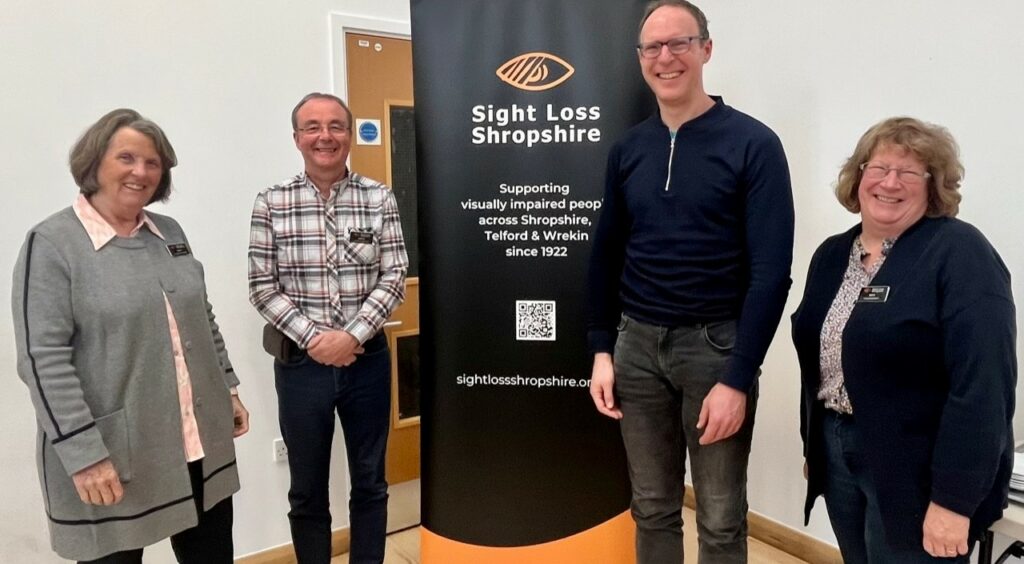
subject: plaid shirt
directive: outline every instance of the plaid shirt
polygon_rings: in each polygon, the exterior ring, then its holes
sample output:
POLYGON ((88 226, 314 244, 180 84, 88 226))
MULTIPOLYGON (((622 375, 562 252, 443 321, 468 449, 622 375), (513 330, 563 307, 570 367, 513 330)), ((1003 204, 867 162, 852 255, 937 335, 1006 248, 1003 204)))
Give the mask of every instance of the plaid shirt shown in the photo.
POLYGON ((320 331, 344 329, 362 343, 376 334, 403 299, 408 262, 395 197, 385 185, 353 173, 332 186, 330 198, 326 202, 304 172, 284 183, 270 187, 257 195, 252 213, 248 269, 250 301, 264 318, 304 349, 320 331))

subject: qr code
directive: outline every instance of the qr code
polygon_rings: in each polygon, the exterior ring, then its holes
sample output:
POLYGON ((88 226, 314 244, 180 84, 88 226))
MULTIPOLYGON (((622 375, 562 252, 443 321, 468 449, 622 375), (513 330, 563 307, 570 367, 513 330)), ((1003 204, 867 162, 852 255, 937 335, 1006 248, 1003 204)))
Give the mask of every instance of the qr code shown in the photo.
POLYGON ((516 300, 516 332, 517 340, 536 341, 554 341, 556 334, 556 303, 552 301, 540 301, 516 300))

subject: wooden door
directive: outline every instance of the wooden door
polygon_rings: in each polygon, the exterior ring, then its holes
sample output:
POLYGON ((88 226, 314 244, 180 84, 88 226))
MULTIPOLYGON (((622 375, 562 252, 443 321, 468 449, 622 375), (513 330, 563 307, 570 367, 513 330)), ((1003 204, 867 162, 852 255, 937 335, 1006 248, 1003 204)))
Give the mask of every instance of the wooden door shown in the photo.
POLYGON ((392 356, 392 426, 390 430, 386 466, 388 483, 395 484, 420 478, 420 440, 418 370, 419 290, 417 259, 415 168, 415 144, 412 131, 413 93, 411 44, 409 40, 346 32, 348 103, 353 114, 353 142, 350 155, 351 170, 391 185, 398 200, 405 238, 411 261, 405 301, 394 313, 386 330, 392 356))

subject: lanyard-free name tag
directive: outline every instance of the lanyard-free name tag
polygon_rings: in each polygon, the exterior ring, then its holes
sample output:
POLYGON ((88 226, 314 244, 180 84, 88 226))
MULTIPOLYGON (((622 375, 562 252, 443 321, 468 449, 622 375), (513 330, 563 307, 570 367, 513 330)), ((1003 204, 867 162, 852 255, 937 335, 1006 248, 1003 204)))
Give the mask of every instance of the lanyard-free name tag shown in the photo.
POLYGON ((866 286, 861 289, 857 302, 858 303, 882 303, 886 302, 889 294, 890 288, 889 286, 866 286))
POLYGON ((350 243, 369 244, 373 244, 373 231, 369 229, 352 229, 350 232, 350 243))
POLYGON ((172 257, 176 257, 188 255, 191 253, 188 247, 185 243, 178 243, 176 244, 168 244, 166 247, 169 253, 172 257))

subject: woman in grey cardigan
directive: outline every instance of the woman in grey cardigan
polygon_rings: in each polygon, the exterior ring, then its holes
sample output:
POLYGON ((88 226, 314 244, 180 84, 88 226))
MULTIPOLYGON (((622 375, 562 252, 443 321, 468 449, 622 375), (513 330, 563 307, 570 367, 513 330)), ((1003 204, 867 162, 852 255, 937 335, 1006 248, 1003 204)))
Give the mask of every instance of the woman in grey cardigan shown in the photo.
POLYGON ((160 128, 132 110, 120 109, 108 113, 88 129, 70 152, 71 170, 80 191, 77 201, 30 229, 15 269, 12 295, 18 356, 18 373, 30 391, 37 418, 37 463, 54 550, 61 556, 82 562, 139 563, 145 546, 169 537, 179 562, 232 562, 232 495, 239 487, 232 439, 248 431, 248 414, 235 393, 237 382, 206 295, 202 269, 177 222, 168 217, 142 211, 150 202, 167 200, 176 154, 160 128))

